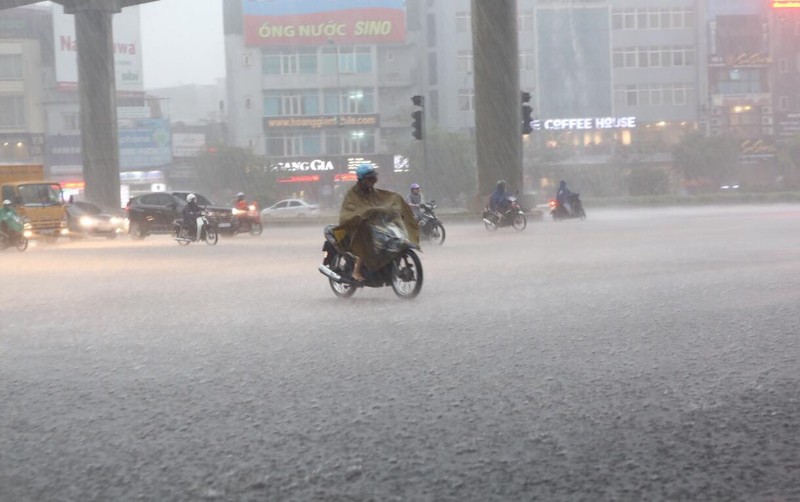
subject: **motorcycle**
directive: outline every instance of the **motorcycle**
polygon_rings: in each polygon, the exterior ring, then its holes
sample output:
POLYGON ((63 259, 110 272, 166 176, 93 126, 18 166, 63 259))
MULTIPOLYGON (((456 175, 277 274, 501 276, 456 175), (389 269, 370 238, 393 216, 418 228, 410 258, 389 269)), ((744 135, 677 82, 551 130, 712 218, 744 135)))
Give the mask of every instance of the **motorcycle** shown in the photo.
POLYGON ((386 263, 377 270, 370 270, 364 267, 365 281, 359 282, 351 279, 357 257, 348 250, 346 243, 347 239, 343 228, 333 225, 324 227, 323 262, 317 269, 328 278, 331 289, 337 297, 346 298, 352 296, 359 287, 369 287, 378 288, 390 285, 398 297, 405 299, 415 298, 420 292, 423 282, 423 271, 420 259, 414 250, 420 248, 408 240, 404 226, 392 217, 383 217, 371 227, 373 244, 386 263))
POLYGON ((436 216, 434 211, 437 206, 434 200, 430 202, 420 204, 420 217, 418 221, 421 239, 433 241, 441 246, 445 241, 446 233, 442 223, 436 216))
POLYGON ((488 208, 484 208, 483 216, 483 220, 485 227, 488 231, 493 231, 498 228, 511 226, 517 231, 521 231, 525 229, 527 225, 527 219, 519 204, 515 195, 506 194, 507 208, 502 212, 494 211, 488 208))
POLYGON ((21 217, 15 215, 6 220, 6 225, 0 226, 0 252, 12 246, 16 248, 20 253, 27 249, 29 242, 24 233, 24 223, 21 217))
POLYGON ((578 193, 572 193, 569 198, 569 203, 572 209, 568 209, 562 204, 555 199, 549 201, 550 213, 554 221, 577 218, 586 219, 586 214, 578 193))
POLYGON ((247 210, 244 210, 233 208, 232 213, 234 217, 234 235, 240 233, 249 232, 252 236, 257 236, 261 234, 263 230, 263 226, 260 220, 260 215, 255 204, 249 204, 247 210))
POLYGON ((205 211, 202 211, 200 218, 203 224, 200 228, 200 238, 196 239, 193 231, 183 224, 183 219, 174 220, 173 224, 174 228, 174 239, 182 246, 187 246, 192 242, 204 241, 209 245, 216 245, 219 237, 215 226, 211 224, 205 211))

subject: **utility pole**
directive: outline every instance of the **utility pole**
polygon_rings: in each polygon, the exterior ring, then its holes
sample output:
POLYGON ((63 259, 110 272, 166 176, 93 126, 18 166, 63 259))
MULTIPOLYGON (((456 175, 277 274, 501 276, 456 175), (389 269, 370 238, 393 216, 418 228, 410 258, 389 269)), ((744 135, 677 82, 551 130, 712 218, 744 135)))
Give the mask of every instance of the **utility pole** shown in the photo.
POLYGON ((471 0, 472 13, 474 80, 475 84, 475 118, 479 192, 483 195, 489 194, 494 188, 498 179, 505 179, 509 190, 522 190, 522 140, 520 126, 520 95, 519 60, 516 0, 471 0))

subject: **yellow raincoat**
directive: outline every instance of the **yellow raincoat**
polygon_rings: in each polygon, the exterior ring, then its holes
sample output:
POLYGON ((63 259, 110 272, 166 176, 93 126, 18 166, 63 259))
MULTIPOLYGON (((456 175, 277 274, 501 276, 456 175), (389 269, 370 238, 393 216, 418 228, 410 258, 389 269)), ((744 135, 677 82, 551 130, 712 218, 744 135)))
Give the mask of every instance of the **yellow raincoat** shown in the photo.
POLYGON ((362 258, 365 266, 371 270, 376 270, 386 264, 385 258, 381 259, 373 248, 371 233, 369 227, 370 221, 382 213, 391 214, 399 214, 408 236, 408 240, 419 246, 419 228, 410 207, 401 195, 390 191, 377 189, 367 192, 358 183, 349 189, 345 196, 341 207, 339 225, 351 239, 350 246, 353 253, 362 258))

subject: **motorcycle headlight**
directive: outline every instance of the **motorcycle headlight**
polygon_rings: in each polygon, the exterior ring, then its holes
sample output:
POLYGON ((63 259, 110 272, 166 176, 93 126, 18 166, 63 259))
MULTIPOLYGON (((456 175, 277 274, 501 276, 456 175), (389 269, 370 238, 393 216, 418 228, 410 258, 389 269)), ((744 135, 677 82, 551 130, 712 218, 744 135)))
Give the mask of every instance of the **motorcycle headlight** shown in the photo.
POLYGON ((96 223, 94 218, 90 216, 85 215, 80 217, 79 221, 80 225, 84 227, 88 227, 92 226, 96 223))
POLYGON ((244 212, 236 208, 233 208, 232 211, 232 215, 234 215, 234 216, 240 213, 240 212, 244 212))
POLYGON ((24 230, 32 230, 32 226, 31 223, 26 221, 23 226, 24 230))

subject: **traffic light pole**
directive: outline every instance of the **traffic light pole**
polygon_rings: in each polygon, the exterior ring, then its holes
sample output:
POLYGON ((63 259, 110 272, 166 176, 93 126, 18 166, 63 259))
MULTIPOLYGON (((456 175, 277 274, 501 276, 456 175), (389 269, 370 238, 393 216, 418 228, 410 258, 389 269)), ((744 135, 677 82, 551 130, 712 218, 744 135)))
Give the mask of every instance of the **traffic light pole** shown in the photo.
POLYGON ((413 119, 412 126, 412 137, 423 142, 423 170, 426 170, 428 165, 427 143, 426 136, 427 136, 425 111, 424 102, 424 97, 420 95, 416 95, 411 97, 412 104, 413 104, 421 109, 414 111, 411 115, 413 119))

